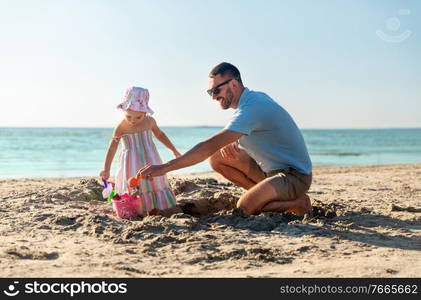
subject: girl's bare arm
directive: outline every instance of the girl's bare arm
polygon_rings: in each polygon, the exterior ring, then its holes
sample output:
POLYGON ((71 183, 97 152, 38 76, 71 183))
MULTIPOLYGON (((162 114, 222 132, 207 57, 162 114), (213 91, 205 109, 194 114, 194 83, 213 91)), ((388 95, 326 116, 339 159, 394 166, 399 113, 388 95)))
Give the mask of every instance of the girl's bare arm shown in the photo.
POLYGON ((113 133, 113 136, 109 143, 107 152, 105 158, 103 169, 100 173, 100 177, 101 177, 106 180, 110 177, 110 172, 112 163, 115 155, 118 148, 119 139, 121 135, 120 130, 120 126, 117 126, 113 133))
POLYGON ((172 151, 175 157, 177 157, 181 156, 181 155, 176 148, 172 143, 165 133, 157 126, 156 121, 152 118, 150 118, 152 123, 152 131, 155 137, 171 151, 172 151))

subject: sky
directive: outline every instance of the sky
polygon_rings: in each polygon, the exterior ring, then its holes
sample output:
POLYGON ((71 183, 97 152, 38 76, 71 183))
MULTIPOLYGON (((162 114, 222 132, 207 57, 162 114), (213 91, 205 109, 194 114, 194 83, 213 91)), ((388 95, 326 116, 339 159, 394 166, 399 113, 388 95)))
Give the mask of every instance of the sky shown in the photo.
POLYGON ((175 1, 47 0, 40 1, 0 0, 0 96, 1 110, 0 127, 114 127, 124 116, 115 106, 122 101, 125 89, 131 86, 141 86, 150 91, 150 105, 159 126, 224 126, 232 116, 233 110, 224 111, 206 93, 209 71, 220 62, 227 61, 238 67, 247 88, 267 93, 291 114, 300 128, 374 128, 421 127, 421 1, 358 0, 354 1, 329 0, 249 1, 238 0, 210 1, 179 0, 175 1))

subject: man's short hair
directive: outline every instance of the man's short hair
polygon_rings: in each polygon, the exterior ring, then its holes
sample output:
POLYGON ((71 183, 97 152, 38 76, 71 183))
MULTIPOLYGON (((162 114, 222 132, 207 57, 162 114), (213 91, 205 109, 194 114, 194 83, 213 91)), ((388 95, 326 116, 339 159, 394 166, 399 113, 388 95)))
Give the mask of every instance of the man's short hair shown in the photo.
POLYGON ((209 77, 212 78, 216 76, 216 75, 220 75, 223 76, 227 74, 232 76, 234 78, 241 84, 243 84, 242 81, 240 73, 238 69, 238 68, 231 64, 226 62, 222 62, 213 68, 209 74, 209 77))

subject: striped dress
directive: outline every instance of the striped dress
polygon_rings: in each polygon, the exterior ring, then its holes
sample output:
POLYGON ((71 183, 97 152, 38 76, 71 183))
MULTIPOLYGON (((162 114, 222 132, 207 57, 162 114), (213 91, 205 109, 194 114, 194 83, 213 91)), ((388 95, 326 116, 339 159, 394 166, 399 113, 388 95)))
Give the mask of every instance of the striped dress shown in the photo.
MULTIPOLYGON (((143 130, 139 132, 122 135, 120 139, 121 152, 119 158, 119 167, 115 179, 116 187, 115 185, 116 193, 121 195, 125 193, 129 193, 129 188, 127 180, 131 177, 136 175, 139 169, 147 165, 154 165, 163 164, 153 141, 151 130, 143 130)), ((164 209, 172 207, 176 205, 176 201, 175 196, 169 184, 166 175, 154 177, 149 180, 139 180, 139 193, 141 200, 139 206, 139 214, 144 215, 153 209, 164 209)))

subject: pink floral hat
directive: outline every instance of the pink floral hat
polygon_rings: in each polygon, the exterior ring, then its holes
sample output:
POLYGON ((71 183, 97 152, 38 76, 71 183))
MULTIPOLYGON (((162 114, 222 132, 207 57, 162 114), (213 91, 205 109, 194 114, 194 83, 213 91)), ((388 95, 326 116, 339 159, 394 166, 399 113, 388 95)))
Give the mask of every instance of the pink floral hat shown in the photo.
POLYGON ((152 109, 148 106, 149 98, 149 94, 148 90, 140 87, 131 87, 126 90, 124 98, 124 102, 120 103, 117 107, 118 109, 127 110, 139 111, 146 112, 152 114, 154 113, 152 109))

